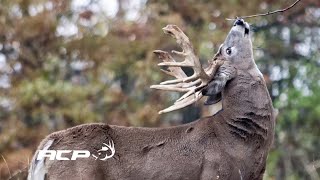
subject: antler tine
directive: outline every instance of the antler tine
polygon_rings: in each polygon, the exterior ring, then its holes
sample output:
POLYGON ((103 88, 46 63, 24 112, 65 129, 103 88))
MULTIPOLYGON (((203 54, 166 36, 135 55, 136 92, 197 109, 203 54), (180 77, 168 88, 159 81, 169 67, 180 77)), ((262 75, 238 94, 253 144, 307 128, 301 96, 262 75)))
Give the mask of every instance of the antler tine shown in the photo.
MULTIPOLYGON (((162 71, 169 75, 173 76, 177 78, 186 78, 187 76, 181 68, 173 67, 168 67, 169 71, 163 70, 162 71)), ((160 50, 156 50, 152 52, 157 55, 159 59, 160 59, 164 62, 175 62, 175 61, 171 55, 167 52, 160 50)))
POLYGON ((168 25, 163 28, 164 33, 171 35, 182 49, 182 52, 172 51, 172 53, 185 59, 181 62, 175 61, 173 57, 167 52, 159 50, 155 50, 154 52, 162 62, 157 65, 162 66, 168 66, 168 70, 161 70, 167 74, 175 77, 177 79, 162 82, 158 85, 153 85, 149 87, 152 88, 162 90, 180 92, 186 93, 181 97, 171 106, 159 112, 159 114, 170 112, 179 109, 183 108, 192 104, 202 98, 202 94, 201 89, 207 85, 217 70, 223 63, 215 59, 209 63, 209 67, 204 70, 199 60, 194 51, 193 47, 188 38, 177 26, 173 25, 168 25), (194 74, 188 77, 180 67, 190 67, 194 70, 194 74))
POLYGON ((198 77, 199 77, 204 81, 209 81, 210 79, 203 69, 198 57, 195 55, 193 47, 189 39, 183 32, 180 28, 175 25, 167 25, 167 26, 163 28, 164 33, 167 34, 171 35, 172 37, 176 39, 177 44, 181 47, 183 51, 181 52, 176 51, 172 51, 172 53, 176 54, 185 58, 185 60, 181 62, 164 62, 157 64, 160 66, 171 66, 188 67, 192 67, 194 71, 194 76, 183 79, 182 79, 171 81, 166 82, 166 84, 173 83, 182 82, 186 82, 191 81, 198 77))
POLYGON ((223 65, 224 61, 224 59, 214 59, 211 61, 209 61, 209 65, 205 70, 205 71, 208 75, 209 77, 213 77, 220 66, 223 65))
POLYGON ((186 88, 182 88, 182 86, 180 85, 154 85, 150 86, 150 88, 155 89, 162 90, 171 91, 182 92, 186 92, 190 91, 190 90, 186 88))
POLYGON ((159 111, 159 115, 160 114, 171 112, 175 110, 181 109, 192 104, 202 98, 202 96, 203 96, 201 92, 200 92, 193 94, 196 96, 189 96, 189 97, 184 99, 184 100, 174 103, 175 104, 163 110, 159 111))

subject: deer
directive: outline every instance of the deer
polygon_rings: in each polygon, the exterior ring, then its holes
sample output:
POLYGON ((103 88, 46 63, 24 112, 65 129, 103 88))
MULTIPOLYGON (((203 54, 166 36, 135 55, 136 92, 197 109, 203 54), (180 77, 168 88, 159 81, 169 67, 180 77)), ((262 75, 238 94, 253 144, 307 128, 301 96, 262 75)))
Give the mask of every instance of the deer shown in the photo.
POLYGON ((163 29, 164 33, 168 34, 175 38, 182 51, 171 52, 184 61, 176 61, 170 53, 159 50, 153 51, 163 61, 158 65, 167 67, 164 72, 176 78, 150 87, 167 91, 185 92, 186 93, 171 106, 158 113, 165 113, 183 108, 198 101, 203 97, 207 97, 205 104, 215 106, 218 102, 222 102, 222 108, 212 116, 204 117, 190 123, 171 127, 159 128, 133 127, 125 127, 100 123, 85 124, 49 134, 40 144, 30 165, 28 180, 66 180, 91 179, 100 180, 104 179, 113 180, 139 180, 143 179, 162 180, 175 180, 179 179, 194 180, 210 180, 215 179, 230 180, 261 180, 265 171, 268 153, 272 145, 274 136, 276 114, 263 77, 254 61, 250 27, 247 22, 239 18, 234 23, 225 40, 221 45, 218 51, 208 63, 207 67, 203 68, 187 36, 176 25, 168 25, 163 29), (52 160, 48 158, 38 159, 39 150, 87 150, 96 156, 102 145, 107 142, 112 143, 114 155, 104 161, 93 157, 81 158, 71 161, 52 160), (191 67, 195 73, 188 77, 181 67, 191 67))

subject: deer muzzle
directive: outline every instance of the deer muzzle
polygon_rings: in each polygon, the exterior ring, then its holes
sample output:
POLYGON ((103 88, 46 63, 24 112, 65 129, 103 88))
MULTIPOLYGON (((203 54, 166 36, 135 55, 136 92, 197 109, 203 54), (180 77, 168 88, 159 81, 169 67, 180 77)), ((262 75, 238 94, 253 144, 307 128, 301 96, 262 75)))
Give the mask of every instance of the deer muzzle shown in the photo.
POLYGON ((242 19, 238 18, 234 23, 233 28, 234 29, 238 31, 240 31, 244 33, 244 36, 248 35, 250 30, 250 28, 249 24, 242 19))

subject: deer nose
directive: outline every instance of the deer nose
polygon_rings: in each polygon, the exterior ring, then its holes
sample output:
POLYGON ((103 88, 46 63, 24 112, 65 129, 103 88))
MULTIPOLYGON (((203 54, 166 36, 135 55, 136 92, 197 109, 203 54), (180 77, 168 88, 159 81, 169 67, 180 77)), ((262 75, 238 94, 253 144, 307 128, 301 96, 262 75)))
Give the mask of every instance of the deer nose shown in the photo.
POLYGON ((237 19, 234 24, 234 26, 238 25, 243 26, 244 24, 244 20, 242 19, 237 19))

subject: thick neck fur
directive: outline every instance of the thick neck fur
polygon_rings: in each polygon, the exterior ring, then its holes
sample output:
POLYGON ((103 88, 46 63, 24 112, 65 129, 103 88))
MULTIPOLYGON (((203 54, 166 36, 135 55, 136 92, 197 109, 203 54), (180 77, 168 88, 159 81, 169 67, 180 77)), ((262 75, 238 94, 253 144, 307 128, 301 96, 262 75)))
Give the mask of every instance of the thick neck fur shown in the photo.
POLYGON ((257 137, 266 140, 272 131, 274 124, 274 119, 272 102, 266 87, 265 82, 260 72, 256 67, 255 62, 251 63, 246 66, 250 69, 243 67, 237 69, 237 76, 227 84, 223 93, 222 104, 223 102, 223 109, 222 116, 224 116, 225 122, 229 128, 230 132, 234 134, 238 137, 244 139, 248 139, 251 137, 257 137))
POLYGON ((225 41, 219 50, 218 56, 225 58, 228 64, 236 69, 236 73, 235 77, 227 82, 222 92, 222 110, 221 114, 224 118, 225 123, 231 133, 242 139, 249 140, 247 139, 257 138, 265 140, 270 139, 274 131, 273 131, 275 119, 273 110, 272 102, 267 89, 265 82, 261 73, 258 69, 254 61, 252 47, 252 43, 249 35, 244 33, 248 27, 247 23, 243 23, 247 25, 236 25, 232 27, 225 41))

